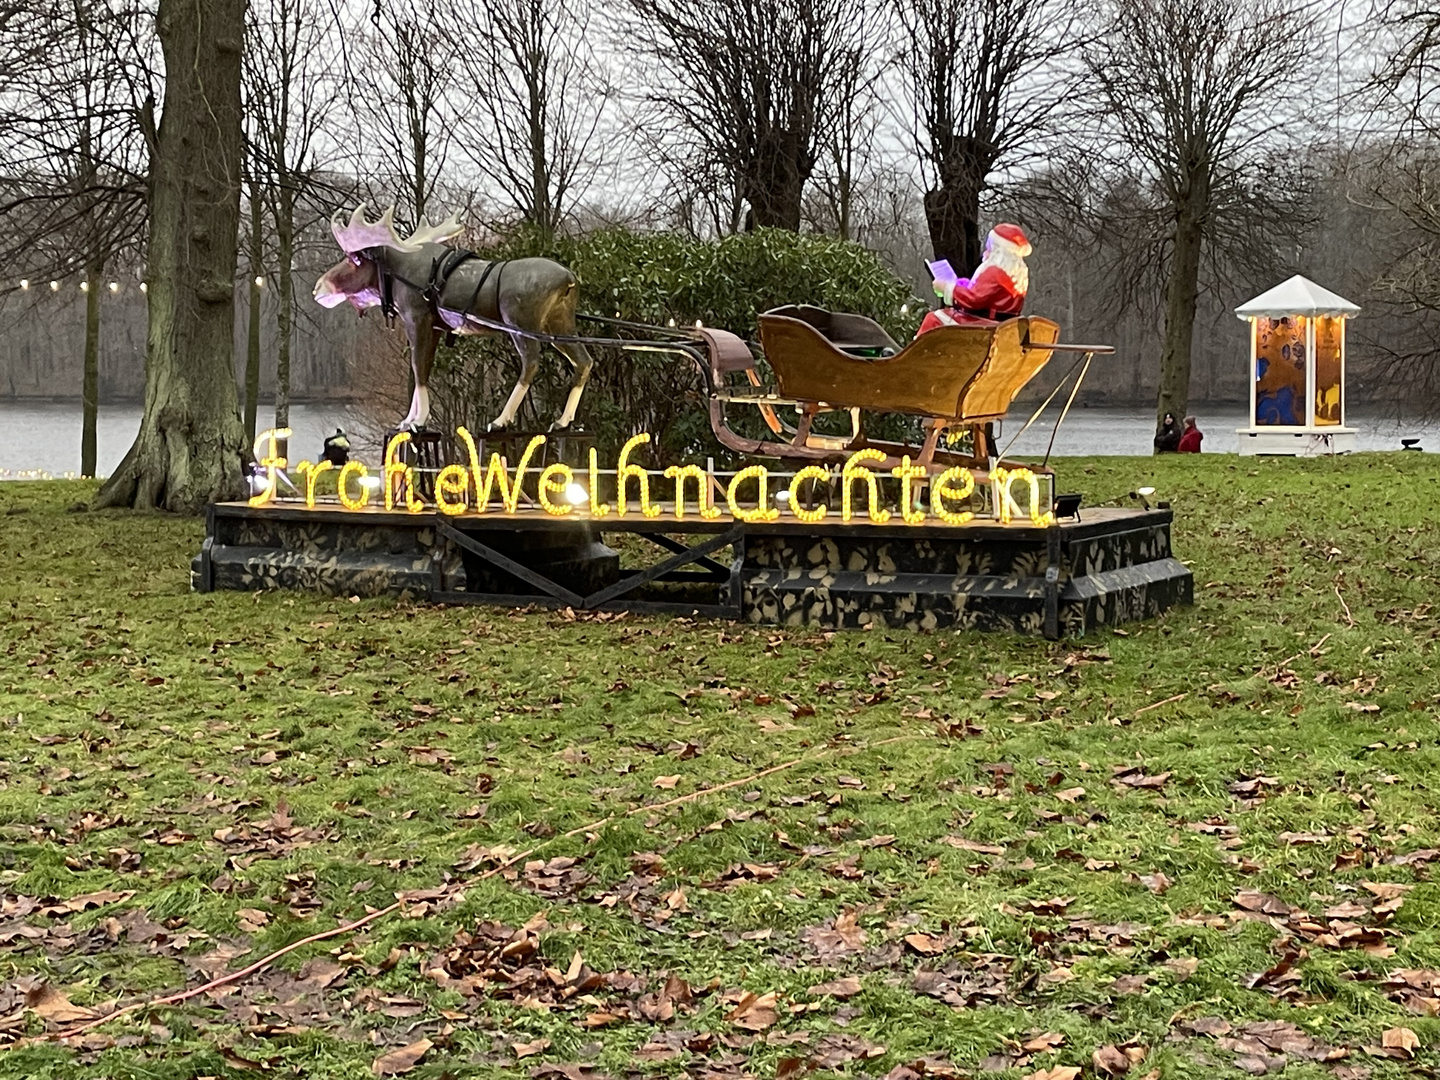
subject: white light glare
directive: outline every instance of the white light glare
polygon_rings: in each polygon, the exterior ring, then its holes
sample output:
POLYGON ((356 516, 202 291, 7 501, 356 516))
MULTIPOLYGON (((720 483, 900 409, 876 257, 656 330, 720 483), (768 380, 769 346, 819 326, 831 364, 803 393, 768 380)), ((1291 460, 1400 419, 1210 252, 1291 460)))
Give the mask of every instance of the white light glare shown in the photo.
POLYGON ((570 482, 565 489, 564 496, 567 502, 574 506, 579 506, 585 504, 589 498, 589 493, 582 485, 577 482, 570 482))
POLYGON ((261 275, 257 275, 254 279, 254 283, 257 288, 263 288, 265 285, 265 278, 261 275))
POLYGON ((50 283, 50 288, 52 292, 58 291, 60 287, 59 281, 53 279, 50 283))
POLYGON ((139 286, 141 293, 148 293, 148 283, 142 281, 139 286))
POLYGON ((80 288, 82 292, 89 292, 89 281, 82 281, 80 284, 80 288))
POLYGON ((23 290, 28 290, 30 284, 28 279, 21 279, 20 284, 20 288, 23 290))
POLYGON ((118 293, 119 287, 118 282, 112 281, 108 284, 109 291, 113 294, 118 293))

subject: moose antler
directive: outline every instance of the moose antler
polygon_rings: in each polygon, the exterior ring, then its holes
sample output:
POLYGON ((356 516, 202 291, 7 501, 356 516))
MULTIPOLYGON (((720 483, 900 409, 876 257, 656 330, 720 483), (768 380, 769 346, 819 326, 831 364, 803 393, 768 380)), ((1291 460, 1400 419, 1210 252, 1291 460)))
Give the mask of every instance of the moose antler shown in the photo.
POLYGON ((416 247, 426 243, 440 243, 453 238, 462 232, 465 227, 460 221, 457 210, 443 221, 433 226, 422 220, 421 226, 403 241, 408 246, 416 247))
POLYGON ((368 222, 365 217, 365 203, 356 206, 348 224, 341 224, 342 211, 337 211, 331 222, 332 231, 338 244, 345 252, 352 254, 374 247, 388 247, 406 250, 406 244, 396 233, 393 220, 394 206, 388 207, 376 222, 368 222))
POLYGON ((409 237, 401 238, 396 231, 393 219, 394 206, 388 207, 376 222, 368 222, 365 217, 365 203, 356 207, 347 225, 341 223, 342 211, 337 211, 331 222, 332 231, 339 246, 347 253, 354 254, 369 248, 384 247, 403 252, 416 252, 425 243, 438 243, 451 238, 464 230, 456 214, 435 226, 423 222, 409 237))

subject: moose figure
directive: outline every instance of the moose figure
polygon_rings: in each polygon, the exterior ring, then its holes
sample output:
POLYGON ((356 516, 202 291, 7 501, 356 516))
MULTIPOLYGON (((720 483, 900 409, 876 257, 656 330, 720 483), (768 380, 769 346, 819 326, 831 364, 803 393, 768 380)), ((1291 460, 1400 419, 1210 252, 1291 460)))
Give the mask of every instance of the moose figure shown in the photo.
MULTIPOLYGON (((428 383, 438 343, 447 334, 474 335, 500 332, 495 324, 531 333, 574 338, 577 285, 573 273, 556 262, 538 257, 495 262, 444 244, 464 230, 455 215, 433 227, 423 221, 409 237, 401 238, 395 230, 392 205, 376 222, 367 221, 362 203, 344 224, 339 210, 331 221, 332 231, 346 257, 317 280, 313 298, 328 309, 348 300, 359 313, 378 306, 389 321, 399 318, 408 336, 415 383, 411 407, 400 427, 404 430, 423 430, 429 415, 428 383)), ((539 369, 541 341, 513 332, 511 339, 522 358, 522 372, 500 415, 488 427, 494 432, 511 425, 539 369)), ((553 423, 552 431, 570 427, 594 361, 580 342, 561 340, 552 343, 571 363, 575 374, 562 415, 553 423)))

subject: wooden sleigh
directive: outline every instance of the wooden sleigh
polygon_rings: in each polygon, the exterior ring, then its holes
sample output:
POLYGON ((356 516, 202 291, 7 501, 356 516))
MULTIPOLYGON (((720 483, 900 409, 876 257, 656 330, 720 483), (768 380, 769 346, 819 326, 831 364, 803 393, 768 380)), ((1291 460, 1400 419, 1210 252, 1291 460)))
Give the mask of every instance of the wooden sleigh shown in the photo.
POLYGON ((861 449, 876 449, 887 456, 883 467, 895 467, 905 455, 933 475, 958 465, 983 470, 996 463, 990 424, 1004 418, 1012 401, 1057 351, 1092 353, 1112 351, 1107 347, 1058 344, 1059 325, 1041 317, 1016 318, 1004 322, 940 327, 901 347, 873 319, 794 304, 767 312, 759 317, 761 346, 775 383, 768 386, 749 346, 736 335, 721 330, 699 329, 708 348, 711 426, 721 443, 738 452, 820 464, 838 463, 861 449), (864 432, 864 411, 922 417, 924 441, 917 445, 869 440, 864 432), (727 421, 727 406, 755 406, 774 438, 753 438, 734 431, 727 421), (843 411, 851 414, 849 435, 818 434, 812 428, 819 415, 843 411), (971 436, 968 450, 951 449, 942 437, 968 428, 971 436), (794 425, 780 417, 782 407, 795 410, 794 425))

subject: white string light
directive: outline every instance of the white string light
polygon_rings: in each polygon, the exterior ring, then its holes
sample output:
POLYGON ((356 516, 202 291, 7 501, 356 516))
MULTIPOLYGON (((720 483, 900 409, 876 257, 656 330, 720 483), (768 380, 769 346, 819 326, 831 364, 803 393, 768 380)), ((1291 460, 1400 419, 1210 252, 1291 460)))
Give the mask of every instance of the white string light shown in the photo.
POLYGON ((139 286, 141 293, 148 293, 148 283, 142 281, 139 286))
POLYGON ((88 293, 89 289, 89 281, 82 281, 80 284, 80 291, 88 293))
POLYGON ((60 286, 59 282, 56 280, 52 280, 50 283, 50 288, 53 293, 59 290, 60 286))
POLYGON ((23 290, 28 290, 30 285, 29 280, 27 279, 21 279, 20 284, 20 288, 23 290))
POLYGON ((111 281, 108 286, 109 290, 112 294, 118 293, 119 287, 119 282, 111 281))
POLYGON ((254 283, 257 288, 264 288, 265 282, 263 275, 257 275, 254 279, 254 283))

